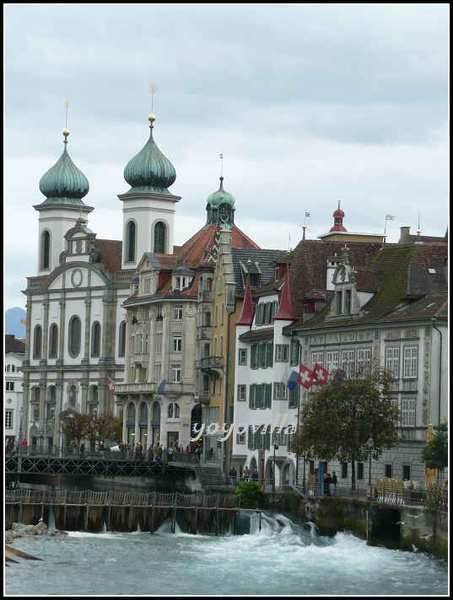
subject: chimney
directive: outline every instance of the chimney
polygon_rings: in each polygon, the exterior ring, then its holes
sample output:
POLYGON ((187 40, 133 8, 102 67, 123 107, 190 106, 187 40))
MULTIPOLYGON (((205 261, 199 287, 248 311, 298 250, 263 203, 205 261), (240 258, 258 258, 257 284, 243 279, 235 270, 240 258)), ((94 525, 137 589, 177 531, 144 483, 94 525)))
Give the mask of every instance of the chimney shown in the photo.
POLYGON ((400 238, 398 243, 408 243, 410 240, 410 226, 403 226, 401 227, 400 228, 400 238))

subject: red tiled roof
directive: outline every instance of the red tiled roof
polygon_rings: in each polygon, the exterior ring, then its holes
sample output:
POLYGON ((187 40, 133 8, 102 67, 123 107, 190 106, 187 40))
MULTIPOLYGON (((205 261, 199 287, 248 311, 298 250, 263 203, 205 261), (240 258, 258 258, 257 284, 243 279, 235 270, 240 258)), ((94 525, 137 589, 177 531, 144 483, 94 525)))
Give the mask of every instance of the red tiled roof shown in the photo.
POLYGON ((251 326, 253 322, 254 315, 254 311, 252 297, 250 282, 247 279, 247 282, 244 301, 242 306, 242 310, 241 314, 239 318, 236 322, 236 325, 244 325, 251 326))
POLYGON ((122 241, 114 240, 95 239, 94 244, 95 247, 101 250, 101 260, 106 270, 120 270, 122 267, 121 263, 122 251, 122 241))

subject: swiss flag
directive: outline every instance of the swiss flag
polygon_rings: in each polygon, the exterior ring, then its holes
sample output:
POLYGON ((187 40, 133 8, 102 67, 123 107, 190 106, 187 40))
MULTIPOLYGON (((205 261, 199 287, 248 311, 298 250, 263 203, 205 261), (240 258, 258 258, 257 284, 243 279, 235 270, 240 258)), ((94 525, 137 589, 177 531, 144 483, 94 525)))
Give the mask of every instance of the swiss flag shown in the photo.
POLYGON ((110 378, 108 378, 107 381, 107 391, 113 394, 115 393, 115 381, 110 378))
POLYGON ((327 383, 329 373, 327 369, 317 363, 316 363, 313 369, 313 375, 314 379, 316 379, 319 384, 324 385, 327 383))
POLYGON ((302 364, 300 364, 299 375, 297 379, 298 383, 308 389, 311 385, 313 381, 314 374, 313 373, 309 368, 302 364))

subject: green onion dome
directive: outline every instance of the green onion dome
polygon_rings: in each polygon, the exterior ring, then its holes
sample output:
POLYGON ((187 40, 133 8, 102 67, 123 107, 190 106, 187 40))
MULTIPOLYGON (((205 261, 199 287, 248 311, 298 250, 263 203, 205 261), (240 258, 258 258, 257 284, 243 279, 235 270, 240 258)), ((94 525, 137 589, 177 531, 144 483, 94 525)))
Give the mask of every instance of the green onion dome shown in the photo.
POLYGON ((55 165, 44 174, 39 183, 39 189, 46 198, 43 204, 57 204, 84 205, 82 198, 89 192, 89 184, 86 177, 75 165, 71 159, 67 151, 67 139, 69 132, 66 128, 63 132, 65 139, 64 143, 65 145, 63 153, 55 165))
POLYGON ((228 192, 224 190, 223 186, 223 182, 224 178, 220 176, 220 186, 217 191, 210 194, 207 199, 207 203, 210 208, 218 208, 221 204, 228 203, 233 209, 235 202, 234 197, 228 192))
POLYGON ((124 178, 131 186, 131 191, 149 191, 159 193, 169 194, 168 188, 176 181, 176 172, 172 164, 162 153, 157 146, 153 138, 153 123, 156 117, 152 114, 147 118, 150 122, 150 136, 147 142, 140 152, 131 159, 124 169, 124 178))

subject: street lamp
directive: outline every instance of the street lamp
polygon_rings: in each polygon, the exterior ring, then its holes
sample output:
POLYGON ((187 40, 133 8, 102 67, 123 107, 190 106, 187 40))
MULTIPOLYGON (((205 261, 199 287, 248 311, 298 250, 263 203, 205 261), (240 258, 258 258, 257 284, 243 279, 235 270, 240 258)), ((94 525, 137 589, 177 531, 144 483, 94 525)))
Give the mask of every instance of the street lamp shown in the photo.
POLYGON ((368 481, 369 489, 369 493, 371 496, 371 459, 372 451, 374 447, 374 441, 371 435, 371 433, 366 443, 369 451, 369 483, 368 481))
POLYGON ((273 450, 274 448, 273 465, 273 477, 272 488, 272 492, 275 493, 275 488, 276 470, 275 466, 276 464, 276 457, 275 453, 277 449, 278 451, 278 445, 274 444, 273 450))

